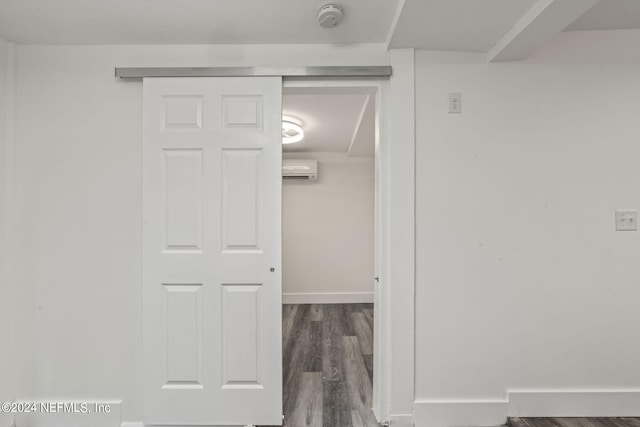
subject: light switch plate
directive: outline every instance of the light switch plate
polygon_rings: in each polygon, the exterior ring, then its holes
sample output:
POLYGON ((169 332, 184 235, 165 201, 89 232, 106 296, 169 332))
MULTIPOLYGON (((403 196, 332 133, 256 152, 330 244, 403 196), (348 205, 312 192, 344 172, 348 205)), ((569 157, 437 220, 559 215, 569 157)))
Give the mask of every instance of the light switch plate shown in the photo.
POLYGON ((637 210, 615 210, 616 231, 637 231, 637 210))

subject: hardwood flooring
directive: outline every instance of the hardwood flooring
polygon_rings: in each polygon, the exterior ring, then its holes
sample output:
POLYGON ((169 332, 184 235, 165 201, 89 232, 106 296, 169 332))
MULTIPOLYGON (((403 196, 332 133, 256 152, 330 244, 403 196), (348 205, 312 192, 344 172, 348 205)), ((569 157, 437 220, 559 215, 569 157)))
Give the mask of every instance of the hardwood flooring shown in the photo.
POLYGON ((640 418, 572 418, 564 417, 562 418, 510 418, 507 424, 511 427, 640 427, 640 418))
POLYGON ((297 304, 283 306, 283 387, 284 427, 369 427, 378 426, 372 410, 373 342, 373 304, 297 304))

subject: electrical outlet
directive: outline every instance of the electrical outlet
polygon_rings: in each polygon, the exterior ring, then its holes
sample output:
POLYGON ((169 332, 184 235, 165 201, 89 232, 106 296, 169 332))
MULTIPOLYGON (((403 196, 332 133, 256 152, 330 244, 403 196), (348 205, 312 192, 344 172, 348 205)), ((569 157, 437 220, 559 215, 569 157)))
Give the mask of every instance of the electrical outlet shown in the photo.
POLYGON ((461 93, 449 93, 449 113, 461 113, 461 93))
POLYGON ((616 231, 637 231, 637 210, 616 210, 615 213, 616 227, 616 231))

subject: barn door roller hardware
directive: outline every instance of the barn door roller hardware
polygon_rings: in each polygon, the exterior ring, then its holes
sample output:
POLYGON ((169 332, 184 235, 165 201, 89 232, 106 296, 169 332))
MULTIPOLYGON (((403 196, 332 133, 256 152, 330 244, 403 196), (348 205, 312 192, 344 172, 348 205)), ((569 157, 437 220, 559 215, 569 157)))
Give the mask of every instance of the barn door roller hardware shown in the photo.
POLYGON ((138 79, 150 77, 231 77, 280 76, 286 79, 323 78, 373 78, 378 79, 391 77, 392 71, 391 66, 314 66, 312 67, 115 67, 115 76, 122 79, 138 79))

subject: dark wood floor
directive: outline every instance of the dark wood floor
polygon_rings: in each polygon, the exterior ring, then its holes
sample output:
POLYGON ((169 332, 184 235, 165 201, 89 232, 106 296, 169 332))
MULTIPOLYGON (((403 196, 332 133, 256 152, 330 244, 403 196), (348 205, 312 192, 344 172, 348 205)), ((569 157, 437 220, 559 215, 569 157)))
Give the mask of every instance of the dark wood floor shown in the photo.
POLYGON ((343 427, 378 426, 372 411, 373 340, 373 304, 333 304, 305 305, 283 305, 283 353, 284 425, 290 427, 343 427))
POLYGON ((640 427, 640 418, 510 418, 508 424, 511 427, 640 427))

